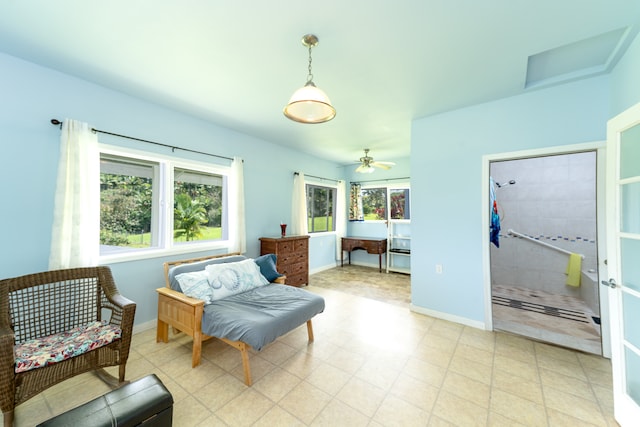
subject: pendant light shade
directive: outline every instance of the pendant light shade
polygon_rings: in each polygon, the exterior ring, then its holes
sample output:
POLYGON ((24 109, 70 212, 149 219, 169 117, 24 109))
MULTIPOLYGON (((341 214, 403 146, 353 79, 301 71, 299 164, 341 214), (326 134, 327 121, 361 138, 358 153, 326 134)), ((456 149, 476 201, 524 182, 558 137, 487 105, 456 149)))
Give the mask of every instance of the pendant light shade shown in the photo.
POLYGON ((317 45, 319 39, 314 35, 308 34, 303 37, 302 42, 309 50, 308 76, 306 84, 301 88, 295 91, 283 111, 285 116, 292 120, 302 123, 314 124, 327 122, 335 117, 336 112, 327 95, 321 89, 317 88, 313 81, 313 75, 311 71, 311 48, 317 45))

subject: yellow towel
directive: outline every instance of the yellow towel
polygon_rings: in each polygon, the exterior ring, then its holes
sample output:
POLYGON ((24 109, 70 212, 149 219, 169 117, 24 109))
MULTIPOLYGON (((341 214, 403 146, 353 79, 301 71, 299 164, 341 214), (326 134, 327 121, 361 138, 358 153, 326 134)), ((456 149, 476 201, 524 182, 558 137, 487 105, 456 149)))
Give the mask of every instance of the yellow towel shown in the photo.
POLYGON ((576 287, 580 287, 581 277, 581 264, 582 258, 580 254, 571 253, 569 259, 566 271, 567 277, 566 284, 570 286, 576 287))

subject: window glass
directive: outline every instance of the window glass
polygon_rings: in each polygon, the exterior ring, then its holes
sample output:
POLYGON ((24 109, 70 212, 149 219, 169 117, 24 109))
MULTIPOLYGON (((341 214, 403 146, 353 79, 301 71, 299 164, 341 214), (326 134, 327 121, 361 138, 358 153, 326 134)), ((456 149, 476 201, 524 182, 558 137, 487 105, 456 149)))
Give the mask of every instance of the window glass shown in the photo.
POLYGON ((147 256, 142 251, 157 250, 170 250, 175 247, 183 248, 187 245, 199 245, 199 250, 213 247, 223 247, 227 239, 227 229, 226 188, 230 177, 225 167, 136 152, 117 148, 103 146, 101 150, 100 180, 100 255, 132 257, 147 256))
POLYGON ((174 173, 174 219, 173 226, 174 234, 173 238, 176 243, 192 241, 220 240, 222 236, 222 185, 223 181, 222 176, 190 170, 175 168, 174 173))
POLYGON ((409 194, 409 189, 389 189, 390 209, 390 219, 410 219, 410 210, 409 203, 410 199, 409 194))
POLYGON ((335 227, 333 219, 335 218, 335 205, 334 201, 336 196, 336 189, 331 187, 327 187, 309 184, 306 185, 307 193, 307 203, 308 229, 309 233, 331 231, 335 231, 335 227))
POLYGON ((370 220, 383 220, 387 219, 387 187, 382 187, 380 188, 372 188, 362 189, 362 200, 364 219, 365 221, 370 220))
POLYGON ((155 182, 154 178, 158 167, 158 163, 137 161, 130 159, 102 155, 100 165, 100 235, 101 253, 111 248, 125 247, 130 249, 151 247, 157 240, 152 233, 152 219, 154 211, 152 207, 152 194, 155 182))

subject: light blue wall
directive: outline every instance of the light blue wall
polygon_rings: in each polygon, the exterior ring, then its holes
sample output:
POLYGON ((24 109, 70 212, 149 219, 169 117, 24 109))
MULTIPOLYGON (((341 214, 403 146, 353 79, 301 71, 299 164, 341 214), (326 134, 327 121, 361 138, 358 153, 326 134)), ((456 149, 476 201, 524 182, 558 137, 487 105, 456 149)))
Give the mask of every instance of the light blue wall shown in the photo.
POLYGON ((599 77, 459 110, 414 121, 412 129, 411 164, 412 214, 412 303, 419 307, 478 322, 484 322, 484 307, 482 253, 487 250, 482 244, 482 233, 488 233, 488 225, 481 222, 482 156, 487 154, 605 140, 605 123, 608 117, 609 77, 599 77), (443 264, 443 274, 435 274, 435 264, 443 264))
MULTIPOLYGON (((48 264, 60 130, 49 123, 51 118, 72 118, 90 123, 95 128, 230 157, 239 156, 244 159, 247 236, 247 255, 254 256, 259 253, 259 236, 278 236, 280 220, 290 222, 293 172, 300 171, 318 176, 340 178, 338 165, 311 157, 264 140, 253 138, 201 120, 6 55, 0 53, 0 138, 2 151, 0 157, 0 198, 2 205, 0 212, 0 278, 47 270, 48 264)), ((136 325, 156 318, 156 297, 154 289, 163 285, 162 264, 166 259, 158 258, 141 261, 112 264, 113 274, 122 293, 138 303, 136 325)), ((335 246, 312 243, 311 248, 312 269, 317 263, 335 259, 335 246)), ((112 142, 140 149, 167 153, 171 150, 120 139, 112 139, 112 142)), ((190 157, 177 151, 175 155, 190 157)), ((192 255, 183 255, 175 258, 185 258, 192 255)))
POLYGON ((638 35, 628 49, 611 74, 611 112, 610 117, 614 116, 634 105, 640 101, 640 35, 638 35))

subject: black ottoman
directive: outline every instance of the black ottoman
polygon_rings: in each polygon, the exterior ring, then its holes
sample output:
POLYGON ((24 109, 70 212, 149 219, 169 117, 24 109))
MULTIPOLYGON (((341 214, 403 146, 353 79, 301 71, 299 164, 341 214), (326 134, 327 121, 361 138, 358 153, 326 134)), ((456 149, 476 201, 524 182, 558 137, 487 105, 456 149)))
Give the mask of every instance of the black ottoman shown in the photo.
POLYGON ((116 426, 129 427, 141 425, 157 427, 172 426, 173 397, 156 375, 152 374, 125 385, 93 400, 50 419, 38 425, 38 427, 53 427, 68 426, 107 427, 116 426))

